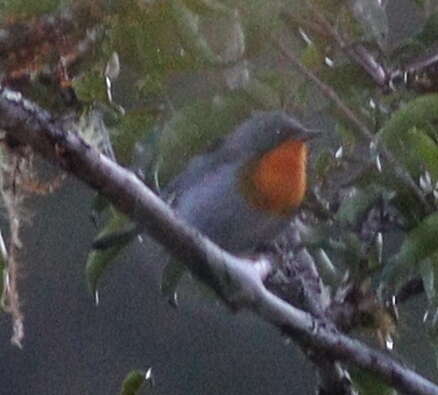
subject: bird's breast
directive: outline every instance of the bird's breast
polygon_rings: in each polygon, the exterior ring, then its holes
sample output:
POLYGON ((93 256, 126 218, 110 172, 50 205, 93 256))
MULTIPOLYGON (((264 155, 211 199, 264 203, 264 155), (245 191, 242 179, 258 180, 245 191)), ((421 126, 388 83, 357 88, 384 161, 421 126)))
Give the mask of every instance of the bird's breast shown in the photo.
POLYGON ((252 163, 244 172, 243 192, 247 195, 249 201, 254 207, 274 213, 279 214, 288 214, 300 205, 305 195, 307 179, 306 168, 308 150, 306 145, 303 141, 288 140, 277 147, 266 153, 252 163))
POLYGON ((184 190, 177 201, 174 207, 177 213, 192 225, 222 247, 231 252, 239 252, 250 251, 261 243, 270 241, 288 225, 289 217, 275 215, 251 206, 243 195, 237 181, 240 173, 240 165, 236 163, 221 166, 208 174, 201 180, 190 188, 184 190))

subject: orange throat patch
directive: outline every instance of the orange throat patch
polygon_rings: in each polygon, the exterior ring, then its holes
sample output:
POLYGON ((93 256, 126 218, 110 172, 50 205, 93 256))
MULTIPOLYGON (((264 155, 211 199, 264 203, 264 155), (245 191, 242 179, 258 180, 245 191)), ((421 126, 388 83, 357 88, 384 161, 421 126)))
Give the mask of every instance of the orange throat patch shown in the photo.
POLYGON ((265 154, 249 167, 245 183, 245 191, 248 196, 250 203, 255 207, 275 213, 286 215, 290 213, 300 205, 304 197, 306 190, 306 183, 307 179, 306 168, 308 149, 305 143, 301 141, 288 140, 265 154))

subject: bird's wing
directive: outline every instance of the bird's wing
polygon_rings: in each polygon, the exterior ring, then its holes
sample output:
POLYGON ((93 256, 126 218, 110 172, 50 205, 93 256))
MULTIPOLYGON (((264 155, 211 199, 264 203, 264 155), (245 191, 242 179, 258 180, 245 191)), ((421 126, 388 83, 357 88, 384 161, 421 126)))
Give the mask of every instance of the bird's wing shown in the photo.
POLYGON ((172 180, 171 180, 163 190, 161 195, 163 199, 167 201, 171 204, 176 200, 183 191, 186 191, 201 182, 207 177, 211 176, 219 166, 225 165, 229 162, 239 160, 235 153, 230 152, 229 150, 219 149, 217 151, 196 156, 192 158, 184 170, 172 180))

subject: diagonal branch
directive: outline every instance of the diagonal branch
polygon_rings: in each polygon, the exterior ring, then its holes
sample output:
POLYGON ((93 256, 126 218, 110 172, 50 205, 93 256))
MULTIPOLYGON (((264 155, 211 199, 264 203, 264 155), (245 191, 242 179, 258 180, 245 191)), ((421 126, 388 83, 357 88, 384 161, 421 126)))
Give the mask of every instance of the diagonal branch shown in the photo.
POLYGON ((182 260, 191 272, 216 291, 225 303, 237 309, 242 308, 249 309, 277 327, 300 343, 309 345, 337 360, 346 361, 379 375, 385 382, 404 393, 417 394, 438 394, 438 387, 434 384, 398 362, 386 354, 375 350, 360 342, 338 332, 334 327, 287 303, 270 292, 262 282, 260 266, 269 266, 269 261, 261 257, 255 270, 251 261, 235 257, 226 252, 178 218, 168 206, 142 183, 138 177, 100 153, 76 135, 65 130, 45 111, 15 92, 0 86, 0 127, 21 143, 27 144, 49 161, 73 174, 109 199, 117 208, 138 222, 142 223, 152 237, 167 248, 170 253, 182 260))
POLYGON ((390 72, 386 69, 384 65, 380 64, 370 52, 361 44, 355 44, 351 45, 345 41, 341 34, 335 29, 315 4, 310 1, 307 1, 306 5, 312 12, 317 22, 335 42, 338 46, 351 60, 359 65, 374 81, 379 87, 387 87, 390 80, 390 72))
POLYGON ((311 1, 307 1, 306 5, 312 13, 313 18, 306 19, 290 10, 284 10, 281 15, 285 20, 317 34, 322 39, 327 40, 329 37, 347 57, 354 63, 361 67, 374 82, 377 87, 381 88, 384 94, 396 89, 400 83, 406 88, 416 90, 420 92, 431 91, 436 91, 437 85, 436 83, 437 77, 436 67, 438 63, 438 45, 433 45, 423 54, 416 56, 396 67, 385 64, 377 59, 377 57, 366 46, 359 42, 347 42, 344 38, 330 22, 319 8, 311 1))

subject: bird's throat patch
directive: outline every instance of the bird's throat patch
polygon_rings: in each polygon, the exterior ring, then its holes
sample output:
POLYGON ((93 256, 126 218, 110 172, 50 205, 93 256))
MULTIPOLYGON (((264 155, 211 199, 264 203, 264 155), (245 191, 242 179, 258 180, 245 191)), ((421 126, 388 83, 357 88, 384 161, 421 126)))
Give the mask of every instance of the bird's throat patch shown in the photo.
POLYGON ((266 153, 249 165, 245 171, 244 178, 243 191, 252 205, 257 208, 269 211, 274 213, 286 215, 292 211, 300 205, 305 195, 307 178, 306 171, 306 166, 308 149, 305 143, 301 141, 291 140, 287 140, 277 147, 266 153))

